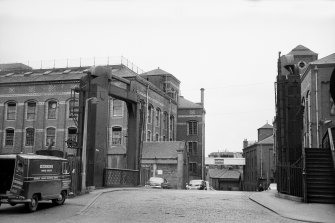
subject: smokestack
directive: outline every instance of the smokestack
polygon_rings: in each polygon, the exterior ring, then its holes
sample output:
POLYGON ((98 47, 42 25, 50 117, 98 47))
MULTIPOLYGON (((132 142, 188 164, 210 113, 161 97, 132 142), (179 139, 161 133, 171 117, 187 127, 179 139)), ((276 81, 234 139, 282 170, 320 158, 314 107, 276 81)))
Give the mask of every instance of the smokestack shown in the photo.
POLYGON ((204 108, 204 90, 206 89, 202 88, 200 89, 201 91, 201 104, 204 108))

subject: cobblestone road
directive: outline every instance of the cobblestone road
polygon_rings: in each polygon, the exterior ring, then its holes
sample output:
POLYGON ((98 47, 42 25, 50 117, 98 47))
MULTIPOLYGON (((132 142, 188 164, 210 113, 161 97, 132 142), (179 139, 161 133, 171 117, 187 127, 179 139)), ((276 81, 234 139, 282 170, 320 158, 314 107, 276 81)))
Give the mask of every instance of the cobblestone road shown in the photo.
POLYGON ((246 222, 250 223, 255 222, 297 222, 295 221, 283 218, 259 205, 253 202, 248 198, 250 194, 246 192, 203 191, 170 190, 150 189, 144 189, 133 191, 120 191, 105 193, 100 196, 96 201, 85 210, 81 214, 61 222, 67 223, 74 222, 133 222, 188 222, 246 222))

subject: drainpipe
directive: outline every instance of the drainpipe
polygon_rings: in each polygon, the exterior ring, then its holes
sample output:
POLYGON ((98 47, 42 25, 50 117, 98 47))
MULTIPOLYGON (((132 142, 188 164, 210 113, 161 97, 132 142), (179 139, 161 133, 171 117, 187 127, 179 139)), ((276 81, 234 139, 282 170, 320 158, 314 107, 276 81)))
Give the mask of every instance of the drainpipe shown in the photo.
POLYGON ((147 128, 148 114, 148 100, 149 88, 149 84, 147 85, 146 96, 146 109, 145 122, 144 120, 145 126, 145 137, 144 141, 147 141, 147 130, 148 126, 147 128))
POLYGON ((318 100, 318 70, 317 66, 314 67, 315 77, 315 101, 316 105, 315 103, 316 115, 316 141, 318 149, 320 147, 319 142, 319 117, 318 100))

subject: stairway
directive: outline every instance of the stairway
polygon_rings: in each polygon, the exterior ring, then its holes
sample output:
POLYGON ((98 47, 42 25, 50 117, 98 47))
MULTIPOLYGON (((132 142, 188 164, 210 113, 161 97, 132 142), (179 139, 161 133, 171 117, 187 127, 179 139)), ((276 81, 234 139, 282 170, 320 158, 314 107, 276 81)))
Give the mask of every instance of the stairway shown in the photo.
POLYGON ((307 192, 307 202, 312 203, 335 203, 335 172, 330 149, 316 148, 305 148, 306 162, 306 170, 307 174, 306 178, 307 192))

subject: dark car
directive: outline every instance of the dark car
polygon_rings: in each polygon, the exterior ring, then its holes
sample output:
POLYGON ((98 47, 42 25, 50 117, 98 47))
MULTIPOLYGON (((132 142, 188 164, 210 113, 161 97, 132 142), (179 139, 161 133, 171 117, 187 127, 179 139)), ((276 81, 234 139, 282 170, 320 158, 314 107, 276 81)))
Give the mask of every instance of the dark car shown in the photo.
POLYGON ((152 188, 160 188, 167 189, 171 188, 171 187, 167 180, 163 178, 159 177, 151 177, 148 182, 147 185, 152 188))
POLYGON ((187 185, 186 189, 191 190, 206 190, 206 182, 203 180, 191 180, 189 184, 190 185, 187 185))

